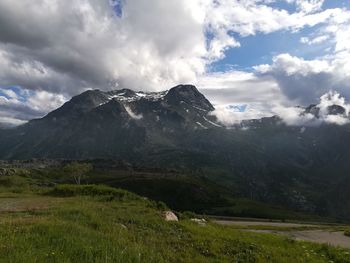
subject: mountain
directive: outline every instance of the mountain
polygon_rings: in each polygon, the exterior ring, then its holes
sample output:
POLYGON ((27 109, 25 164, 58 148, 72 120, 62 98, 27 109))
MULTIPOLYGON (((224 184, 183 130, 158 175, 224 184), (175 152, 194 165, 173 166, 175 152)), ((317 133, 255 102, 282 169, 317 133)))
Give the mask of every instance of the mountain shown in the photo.
POLYGON ((215 122, 215 118, 208 113, 215 109, 211 104, 193 85, 180 85, 165 92, 152 93, 136 92, 127 89, 105 92, 97 90, 90 90, 76 96, 59 108, 40 119, 31 120, 26 124, 14 129, 3 131, 0 141, 1 148, 0 155, 1 159, 26 159, 35 157, 44 158, 90 158, 94 157, 107 158, 130 158, 140 152, 142 148, 147 148, 158 145, 175 145, 178 138, 195 130, 221 126, 215 122))
MULTIPOLYGON (((297 210, 327 216, 350 219, 350 146, 350 125, 323 124, 309 127, 286 125, 279 116, 245 121, 228 129, 222 126, 211 113, 215 108, 193 85, 179 85, 165 92, 151 93, 137 92, 127 89, 105 92, 97 90, 87 91, 73 98, 61 107, 40 119, 33 120, 19 127, 0 131, 0 159, 60 158, 73 159, 102 158, 119 159, 143 166, 173 168, 201 175, 230 190, 235 195, 245 197, 258 201, 285 206, 297 210)), ((345 109, 338 105, 331 105, 327 109, 329 115, 344 115, 345 109)), ((304 109, 304 114, 312 114, 319 119, 320 108, 314 104, 304 109)))
MULTIPOLYGON (((345 116, 346 110, 345 108, 339 105, 331 105, 326 108, 326 114, 329 115, 336 115, 345 116)), ((316 105, 311 105, 306 108, 305 108, 304 112, 305 114, 309 113, 313 115, 317 118, 321 117, 320 116, 320 112, 321 108, 316 105)))

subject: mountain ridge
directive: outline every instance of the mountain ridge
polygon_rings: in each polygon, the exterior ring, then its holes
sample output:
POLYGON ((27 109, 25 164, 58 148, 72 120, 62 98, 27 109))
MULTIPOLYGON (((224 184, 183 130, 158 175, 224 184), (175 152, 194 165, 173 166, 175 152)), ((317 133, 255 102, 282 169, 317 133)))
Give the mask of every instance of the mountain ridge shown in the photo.
MULTIPOLYGON (((288 126, 277 116, 245 121, 228 129, 221 124, 212 113, 215 107, 192 85, 179 85, 167 92, 153 93, 135 92, 127 89, 107 92, 97 90, 84 92, 45 116, 13 129, 0 131, 0 159, 26 159, 37 158, 60 159, 86 159, 95 158, 124 160, 140 166, 174 168, 197 173, 229 188, 237 194, 259 201, 286 206, 292 209, 337 217, 350 218, 350 197, 347 190, 350 185, 350 180, 348 176, 350 159, 350 125, 323 124, 318 126, 288 126)), ((329 110, 334 114, 343 114, 343 109, 333 105, 329 110)), ((307 114, 314 112, 317 119, 317 105, 301 111, 307 114)))

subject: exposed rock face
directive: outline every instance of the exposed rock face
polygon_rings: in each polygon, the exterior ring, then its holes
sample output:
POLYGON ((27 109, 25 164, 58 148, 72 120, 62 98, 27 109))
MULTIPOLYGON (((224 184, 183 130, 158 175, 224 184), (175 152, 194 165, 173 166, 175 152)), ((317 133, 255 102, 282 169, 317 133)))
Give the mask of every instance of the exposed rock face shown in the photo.
MULTIPOLYGON (((343 106, 337 105, 332 105, 327 107, 327 114, 330 115, 343 115, 347 112, 346 111, 343 106)), ((311 105, 306 108, 305 109, 305 113, 309 113, 313 115, 317 118, 321 117, 320 116, 320 108, 316 105, 311 105)))
POLYGON ((342 106, 337 105, 334 105, 330 106, 327 108, 328 112, 328 114, 333 115, 344 115, 346 111, 342 106))
POLYGON ((210 111, 214 110, 214 108, 211 104, 205 97, 205 96, 200 93, 195 86, 191 85, 180 85, 173 88, 166 94, 165 99, 169 104, 179 105, 184 102, 193 106, 199 107, 201 109, 206 111, 210 111))

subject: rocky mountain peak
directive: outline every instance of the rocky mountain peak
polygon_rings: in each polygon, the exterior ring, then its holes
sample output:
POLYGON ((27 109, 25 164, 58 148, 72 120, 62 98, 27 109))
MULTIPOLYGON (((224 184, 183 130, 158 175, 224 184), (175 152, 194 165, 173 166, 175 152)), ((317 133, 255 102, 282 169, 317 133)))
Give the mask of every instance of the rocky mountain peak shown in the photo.
POLYGON ((165 97, 165 100, 170 104, 174 105, 178 105, 184 102, 193 106, 195 106, 206 111, 210 111, 214 110, 214 108, 212 104, 206 99, 204 95, 200 93, 196 87, 192 85, 178 85, 178 86, 171 88, 165 97))
POLYGON ((333 106, 328 106, 327 110, 329 115, 344 115, 346 112, 345 108, 341 106, 337 105, 331 105, 333 106))
POLYGON ((136 92, 130 89, 127 89, 123 88, 125 89, 116 90, 107 92, 105 93, 109 96, 117 96, 130 97, 128 98, 132 97, 135 97, 137 95, 136 92))
MULTIPOLYGON (((336 104, 327 107, 327 114, 330 115, 344 115, 346 112, 345 108, 339 105, 334 105, 336 104)), ((320 116, 320 107, 314 104, 313 104, 304 109, 306 114, 307 113, 314 115, 317 118, 321 117, 320 116)))
POLYGON ((59 108, 55 110, 48 114, 45 118, 48 119, 55 119, 63 117, 65 118, 68 117, 80 116, 79 115, 87 112, 104 103, 108 102, 108 96, 103 92, 99 90, 88 90, 74 97, 69 101, 64 104, 59 108))

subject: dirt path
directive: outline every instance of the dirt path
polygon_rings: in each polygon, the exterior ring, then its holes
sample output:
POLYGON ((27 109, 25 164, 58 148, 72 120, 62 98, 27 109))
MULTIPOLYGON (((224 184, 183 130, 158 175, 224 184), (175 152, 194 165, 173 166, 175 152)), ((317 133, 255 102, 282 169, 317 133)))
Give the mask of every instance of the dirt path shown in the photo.
POLYGON ((0 200, 0 215, 4 212, 22 212, 39 210, 43 210, 47 209, 58 202, 61 202, 62 200, 55 198, 49 197, 51 198, 43 197, 31 196, 27 196, 24 198, 18 198, 14 197, 10 198, 5 198, 1 197, 0 200))
MULTIPOLYGON (((345 236, 343 232, 337 231, 321 230, 293 230, 289 231, 273 230, 255 230, 241 230, 244 231, 249 231, 261 233, 270 233, 282 235, 285 235, 294 239, 299 240, 307 241, 324 244, 328 244, 333 246, 337 246, 350 249, 350 237, 345 236)), ((307 224, 288 223, 278 222, 271 222, 249 221, 239 221, 219 220, 215 220, 215 222, 222 225, 243 226, 255 226, 288 227, 303 227, 308 226, 313 227, 317 227, 317 225, 307 224)))
POLYGON ((308 241, 323 244, 328 244, 333 246, 337 246, 350 249, 350 237, 345 236, 343 232, 339 232, 339 231, 336 232, 324 230, 314 230, 292 231, 287 231, 265 230, 249 230, 247 231, 262 233, 270 233, 289 236, 289 237, 297 240, 308 241))
POLYGON ((350 237, 345 236, 343 232, 333 232, 322 230, 310 230, 306 231, 299 231, 281 232, 278 234, 284 234, 296 239, 297 240, 311 241, 312 242, 328 244, 335 246, 338 246, 350 249, 350 237))
POLYGON ((313 227, 316 225, 306 224, 291 223, 275 222, 255 221, 239 221, 221 220, 214 220, 215 223, 222 225, 226 225, 245 226, 263 226, 282 227, 304 227, 308 226, 313 227))

